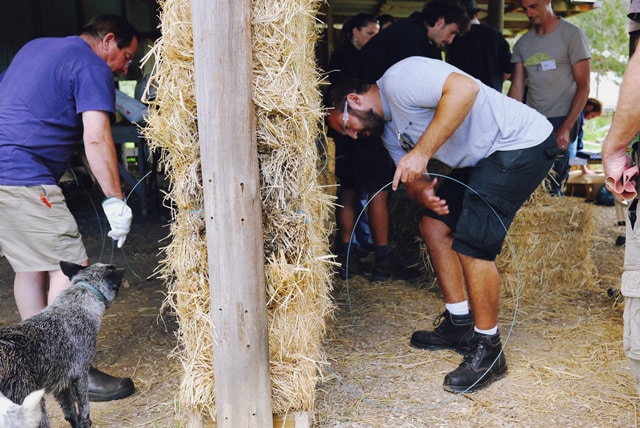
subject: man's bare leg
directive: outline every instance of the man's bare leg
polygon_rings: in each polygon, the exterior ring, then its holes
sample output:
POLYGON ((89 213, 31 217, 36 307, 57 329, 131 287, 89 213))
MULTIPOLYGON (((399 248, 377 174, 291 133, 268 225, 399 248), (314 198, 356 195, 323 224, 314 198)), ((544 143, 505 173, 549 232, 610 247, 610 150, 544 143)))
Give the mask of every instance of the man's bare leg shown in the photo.
POLYGON ((499 307, 499 274, 496 267, 495 262, 473 258, 468 256, 460 255, 460 259, 467 285, 467 289, 469 297, 474 313, 475 324, 477 329, 488 330, 497 326, 499 307))
POLYGON ((451 249, 453 238, 450 228, 444 223, 435 219, 424 216, 421 220, 419 225, 421 234, 427 245, 431 259, 447 309, 439 319, 439 323, 433 331, 420 330, 413 333, 410 342, 412 346, 423 349, 432 349, 451 348, 466 353, 470 348, 473 337, 473 318, 470 314, 465 291, 465 283, 461 261, 457 253, 451 249), (454 313, 448 309, 460 309, 454 313))
POLYGON ((16 272, 14 280, 14 297, 21 319, 27 318, 39 312, 47 306, 47 294, 48 276, 47 272, 16 272))

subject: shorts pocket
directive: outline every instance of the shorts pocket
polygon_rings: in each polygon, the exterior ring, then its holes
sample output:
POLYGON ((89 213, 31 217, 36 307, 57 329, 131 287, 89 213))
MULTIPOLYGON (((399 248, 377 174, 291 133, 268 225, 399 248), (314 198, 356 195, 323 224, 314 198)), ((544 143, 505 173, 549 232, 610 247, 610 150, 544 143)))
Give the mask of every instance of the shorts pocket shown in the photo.
POLYGON ((513 219, 515 213, 514 204, 504 199, 497 196, 489 196, 481 197, 475 193, 469 196, 469 203, 465 204, 461 218, 459 222, 456 234, 456 238, 470 246, 480 249, 484 249, 487 253, 496 255, 500 253, 508 229, 513 219))

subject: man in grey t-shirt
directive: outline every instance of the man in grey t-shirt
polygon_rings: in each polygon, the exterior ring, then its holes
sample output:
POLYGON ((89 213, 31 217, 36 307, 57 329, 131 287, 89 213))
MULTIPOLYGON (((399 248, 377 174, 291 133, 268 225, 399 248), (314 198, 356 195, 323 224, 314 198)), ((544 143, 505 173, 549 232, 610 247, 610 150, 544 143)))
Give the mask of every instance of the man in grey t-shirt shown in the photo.
POLYGON ((383 135, 383 142, 397 166, 392 187, 396 190, 399 182, 406 183, 408 196, 425 210, 419 224, 421 234, 426 243, 445 302, 445 309, 439 326, 433 331, 415 331, 410 342, 414 347, 429 349, 451 348, 467 353, 461 365, 445 376, 444 389, 450 392, 469 392, 485 387, 506 373, 507 368, 497 323, 499 308, 499 276, 495 263, 510 224, 519 208, 545 177, 558 151, 552 125, 539 113, 529 107, 498 92, 451 65, 442 61, 421 57, 411 57, 394 64, 374 85, 351 79, 334 82, 329 89, 325 103, 329 107, 328 122, 333 129, 353 137, 383 135), (436 159, 454 168, 453 174, 457 181, 446 178, 436 194, 435 187, 438 179, 431 180, 425 172, 429 159, 436 159))
POLYGON ((577 135, 577 121, 587 101, 590 87, 590 48, 584 32, 579 28, 556 15, 552 9, 551 0, 519 0, 533 27, 520 38, 514 46, 511 60, 514 65, 509 96, 524 102, 526 92, 526 103, 544 115, 554 126, 557 142, 562 152, 554 164, 553 173, 550 178, 550 192, 561 197, 563 183, 568 178, 569 160, 567 148, 577 135))

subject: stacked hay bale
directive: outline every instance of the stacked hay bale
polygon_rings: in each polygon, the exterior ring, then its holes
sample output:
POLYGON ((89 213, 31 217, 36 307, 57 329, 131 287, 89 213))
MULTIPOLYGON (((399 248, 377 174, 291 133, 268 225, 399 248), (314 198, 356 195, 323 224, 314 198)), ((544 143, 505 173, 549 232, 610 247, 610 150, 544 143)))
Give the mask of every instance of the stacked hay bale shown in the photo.
MULTIPOLYGON (((186 415, 208 415, 211 419, 215 419, 213 369, 213 345, 211 333, 213 329, 209 310, 210 302, 206 234, 204 216, 199 143, 196 113, 193 45, 191 22, 191 2, 182 0, 162 0, 158 2, 162 12, 160 16, 162 37, 158 40, 147 56, 156 58, 151 81, 156 89, 156 98, 151 102, 146 127, 143 132, 151 148, 160 154, 160 162, 164 167, 169 184, 169 189, 166 199, 171 208, 170 241, 163 249, 165 256, 161 263, 159 273, 168 286, 165 305, 173 309, 178 319, 179 328, 177 334, 179 342, 176 353, 182 364, 184 372, 178 396, 178 400, 186 415)), ((179 420, 191 417, 178 415, 179 420)))
POLYGON ((252 14, 255 94, 263 208, 263 219, 269 313, 271 364, 273 390, 272 403, 274 413, 281 414, 296 410, 312 410, 320 365, 325 362, 321 347, 325 329, 325 318, 333 307, 330 299, 331 273, 328 243, 330 208, 333 202, 326 189, 320 186, 319 179, 324 164, 319 155, 317 141, 324 138, 319 129, 322 114, 319 87, 319 72, 316 66, 314 50, 318 34, 314 19, 322 2, 318 0, 255 0, 252 14))
POLYGON ((572 289, 594 289, 597 272, 590 254, 594 231, 593 207, 581 198, 566 197, 562 198, 549 196, 541 186, 518 212, 509 230, 509 236, 497 261, 497 265, 501 274, 503 301, 508 306, 513 304, 515 298, 536 299, 546 295, 551 296, 563 293, 563 289, 570 283, 572 289))
MULTIPOLYGON (((319 74, 314 61, 314 45, 317 36, 314 18, 321 2, 304 0, 257 0, 252 3, 252 24, 254 48, 254 100, 256 107, 264 238, 265 258, 265 267, 269 321, 273 411, 279 414, 312 409, 316 382, 324 359, 321 348, 326 316, 333 308, 330 297, 331 271, 328 244, 328 217, 332 200, 318 183, 318 162, 317 143, 322 113, 317 81, 319 74)), ((166 256, 161 263, 160 274, 168 284, 166 304, 175 311, 179 325, 177 354, 185 370, 179 393, 181 420, 193 420, 206 416, 215 421, 215 410, 212 331, 207 254, 195 97, 190 0, 160 0, 162 35, 150 53, 155 56, 154 84, 157 88, 157 97, 150 109, 147 128, 143 132, 153 148, 159 152, 170 182, 167 198, 172 207, 171 240, 163 250, 166 256)))
MULTIPOLYGON (((510 227, 502 252, 496 261, 501 277, 501 289, 504 306, 513 307, 516 297, 533 298, 544 294, 551 295, 562 292, 562 287, 568 284, 584 289, 595 287, 597 272, 590 255, 594 229, 593 207, 580 198, 560 198, 549 196, 541 185, 519 211, 510 227)), ((438 291, 437 283, 429 259, 428 252, 416 226, 421 212, 410 200, 401 187, 391 198, 390 209, 390 226, 392 242, 396 252, 408 263, 420 266, 423 275, 417 279, 418 286, 438 291), (415 261, 417 253, 419 261, 415 261)))

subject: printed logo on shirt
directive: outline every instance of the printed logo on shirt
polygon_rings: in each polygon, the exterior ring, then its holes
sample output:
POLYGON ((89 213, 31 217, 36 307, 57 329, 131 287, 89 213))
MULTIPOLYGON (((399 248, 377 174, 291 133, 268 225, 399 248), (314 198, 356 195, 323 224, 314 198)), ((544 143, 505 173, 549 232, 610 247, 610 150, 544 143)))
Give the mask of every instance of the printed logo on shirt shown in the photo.
POLYGON ((527 58, 523 63, 525 67, 536 67, 540 70, 551 70, 556 68, 555 61, 551 56, 543 52, 539 52, 527 58))

